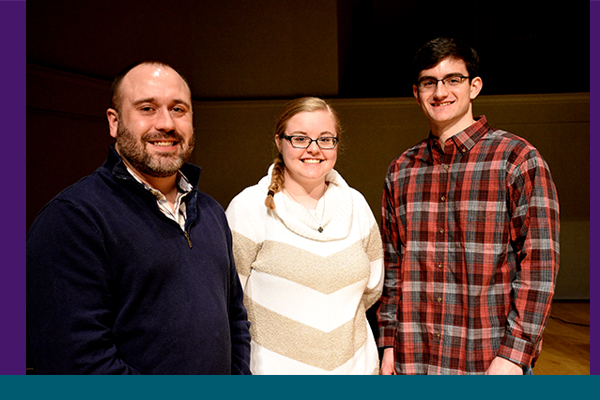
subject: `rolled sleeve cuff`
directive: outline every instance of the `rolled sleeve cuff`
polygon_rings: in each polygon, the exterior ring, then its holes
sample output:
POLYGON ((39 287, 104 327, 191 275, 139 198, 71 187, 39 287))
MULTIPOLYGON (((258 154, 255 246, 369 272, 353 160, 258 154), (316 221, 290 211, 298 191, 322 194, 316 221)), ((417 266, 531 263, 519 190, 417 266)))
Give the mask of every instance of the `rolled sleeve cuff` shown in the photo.
POLYGON ((382 348, 395 347, 396 337, 396 330, 394 329, 381 329, 380 331, 380 335, 377 339, 377 344, 379 348, 382 348))
POLYGON ((498 351, 497 355, 513 362, 527 367, 531 367, 536 353, 536 346, 530 342, 508 335, 504 337, 503 342, 498 351))

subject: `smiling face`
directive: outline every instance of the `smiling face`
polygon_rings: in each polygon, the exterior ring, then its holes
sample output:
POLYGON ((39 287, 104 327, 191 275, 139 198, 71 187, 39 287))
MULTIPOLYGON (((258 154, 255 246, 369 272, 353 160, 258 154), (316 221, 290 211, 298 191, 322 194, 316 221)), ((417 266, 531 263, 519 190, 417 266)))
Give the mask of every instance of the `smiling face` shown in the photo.
MULTIPOLYGON (((307 149, 294 148, 288 140, 276 136, 275 140, 277 147, 283 158, 285 165, 285 176, 286 188, 296 184, 303 186, 307 191, 316 186, 325 183, 325 175, 334 168, 337 157, 337 148, 324 150, 318 147, 317 143, 313 141, 307 149)), ((326 110, 309 112, 300 112, 288 120, 285 131, 285 135, 303 135, 314 139, 324 136, 332 136, 337 137, 335 123, 331 114, 326 110)))
MULTIPOLYGON (((482 86, 482 80, 478 77, 470 77, 470 80, 465 80, 456 87, 450 87, 439 81, 436 87, 429 91, 423 90, 417 85, 413 85, 413 93, 423 112, 430 122, 432 133, 439 138, 443 135, 450 136, 463 130, 473 123, 472 102, 480 93, 482 86)), ((467 68, 464 60, 449 57, 444 59, 433 67, 420 72, 419 81, 424 78, 432 78, 438 80, 454 75, 468 76, 467 68)))
POLYGON ((160 178, 175 175, 191 154, 194 146, 194 137, 191 93, 188 86, 178 73, 169 67, 158 64, 141 64, 133 69, 124 77, 119 90, 119 111, 112 109, 107 110, 111 136, 116 137, 116 149, 128 165, 142 175, 160 178))

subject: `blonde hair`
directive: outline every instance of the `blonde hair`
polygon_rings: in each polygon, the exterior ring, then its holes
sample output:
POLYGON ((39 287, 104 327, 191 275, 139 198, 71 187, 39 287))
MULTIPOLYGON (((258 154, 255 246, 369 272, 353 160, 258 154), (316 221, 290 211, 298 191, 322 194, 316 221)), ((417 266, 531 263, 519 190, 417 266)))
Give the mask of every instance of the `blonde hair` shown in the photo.
MULTIPOLYGON (((335 126, 337 139, 341 139, 342 130, 339 118, 334 110, 325 100, 315 97, 303 97, 291 101, 286 104, 278 117, 275 127, 275 136, 281 138, 287 128, 288 121, 298 113, 304 112, 327 111, 332 117, 335 126)), ((268 194, 265 200, 265 206, 271 210, 275 210, 276 206, 273 198, 275 194, 284 189, 284 174, 286 166, 280 152, 274 162, 274 169, 273 167, 271 182, 268 189, 268 194)))

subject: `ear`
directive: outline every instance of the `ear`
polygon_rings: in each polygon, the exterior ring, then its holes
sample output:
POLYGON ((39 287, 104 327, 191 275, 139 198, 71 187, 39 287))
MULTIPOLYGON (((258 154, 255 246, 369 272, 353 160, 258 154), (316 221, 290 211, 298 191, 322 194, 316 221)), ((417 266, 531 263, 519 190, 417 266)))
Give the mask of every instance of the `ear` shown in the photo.
POLYGON ((112 108, 108 108, 110 109, 107 109, 107 118, 108 120, 110 133, 111 137, 115 138, 117 137, 118 117, 119 119, 118 112, 112 108))
POLYGON ((277 136, 279 135, 275 135, 274 138, 275 143, 277 148, 279 152, 280 154, 281 152, 281 139, 277 136))
POLYGON ((413 85, 413 94, 416 100, 419 105, 421 104, 420 101, 418 87, 417 85, 413 85))
POLYGON ((482 84, 482 79, 480 77, 476 77, 471 80, 470 94, 470 99, 473 100, 478 96, 482 89, 483 83, 482 84))

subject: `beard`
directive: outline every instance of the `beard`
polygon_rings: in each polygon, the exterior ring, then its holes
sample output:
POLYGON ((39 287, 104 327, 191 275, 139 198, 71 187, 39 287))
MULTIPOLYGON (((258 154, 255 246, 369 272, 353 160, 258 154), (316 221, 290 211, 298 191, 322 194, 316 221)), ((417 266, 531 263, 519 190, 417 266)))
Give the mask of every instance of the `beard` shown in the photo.
POLYGON ((178 133, 174 131, 169 133, 154 132, 145 134, 138 138, 119 122, 117 129, 116 144, 120 155, 124 158, 137 170, 149 176, 159 178, 168 177, 176 174, 183 165, 190 157, 193 151, 195 142, 195 137, 193 134, 188 142, 178 133), (150 141, 154 141, 167 138, 177 140, 181 149, 178 154, 150 154, 146 149, 146 143, 150 141))

